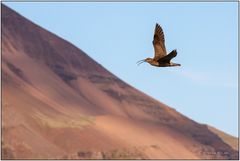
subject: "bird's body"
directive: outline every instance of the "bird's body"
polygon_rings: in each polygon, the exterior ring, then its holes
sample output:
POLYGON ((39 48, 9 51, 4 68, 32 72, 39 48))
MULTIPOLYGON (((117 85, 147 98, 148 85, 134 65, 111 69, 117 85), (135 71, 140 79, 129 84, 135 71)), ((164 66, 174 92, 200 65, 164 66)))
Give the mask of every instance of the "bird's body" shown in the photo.
POLYGON ((171 59, 175 57, 177 55, 177 51, 175 50, 174 50, 168 54, 167 54, 165 46, 165 42, 164 35, 163 31, 160 25, 156 24, 155 31, 154 30, 153 44, 155 53, 154 58, 147 58, 143 60, 139 61, 139 65, 140 64, 143 62, 147 62, 152 65, 158 67, 165 67, 180 66, 180 64, 174 63, 171 62, 171 59))
POLYGON ((153 66, 160 67, 169 67, 176 66, 180 66, 180 64, 169 62, 171 63, 160 63, 156 61, 147 62, 153 66))

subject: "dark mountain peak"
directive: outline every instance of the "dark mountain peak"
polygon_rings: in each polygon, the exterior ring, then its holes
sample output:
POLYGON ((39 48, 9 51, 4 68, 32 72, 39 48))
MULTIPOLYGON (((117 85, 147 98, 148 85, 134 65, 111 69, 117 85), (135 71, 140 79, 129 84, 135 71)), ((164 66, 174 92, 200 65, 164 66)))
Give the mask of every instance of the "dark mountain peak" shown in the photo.
POLYGON ((39 26, 29 21, 25 18, 21 16, 13 10, 2 4, 2 15, 3 19, 2 21, 3 41, 7 40, 6 36, 11 35, 17 40, 13 40, 17 43, 21 43, 23 46, 22 50, 24 50, 23 52, 32 58, 36 60, 44 63, 53 69, 53 70, 60 66, 66 69, 71 67, 84 72, 91 73, 97 73, 102 75, 106 75, 110 76, 110 73, 99 64, 92 59, 85 53, 81 50, 73 45, 69 42, 46 30, 39 26))

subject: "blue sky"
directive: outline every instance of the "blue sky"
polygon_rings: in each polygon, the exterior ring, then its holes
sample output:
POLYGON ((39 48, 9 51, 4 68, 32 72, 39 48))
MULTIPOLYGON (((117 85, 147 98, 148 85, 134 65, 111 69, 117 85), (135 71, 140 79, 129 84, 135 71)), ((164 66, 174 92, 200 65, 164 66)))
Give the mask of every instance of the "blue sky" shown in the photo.
POLYGON ((90 56, 120 78, 128 83, 160 101, 174 108, 178 111, 196 121, 203 123, 209 124, 235 136, 238 135, 238 73, 237 65, 238 53, 237 49, 238 45, 237 32, 237 2, 204 2, 153 2, 149 3, 145 2, 104 2, 98 3, 94 2, 57 2, 33 2, 29 3, 25 2, 8 2, 7 5, 35 23, 69 41, 84 51, 90 56), (156 68, 145 63, 139 66, 136 65, 136 62, 147 57, 153 57, 153 48, 152 43, 153 33, 156 22, 162 26, 165 34, 165 38, 166 48, 168 52, 176 48, 179 54, 172 61, 183 65, 181 67, 171 68, 156 68))

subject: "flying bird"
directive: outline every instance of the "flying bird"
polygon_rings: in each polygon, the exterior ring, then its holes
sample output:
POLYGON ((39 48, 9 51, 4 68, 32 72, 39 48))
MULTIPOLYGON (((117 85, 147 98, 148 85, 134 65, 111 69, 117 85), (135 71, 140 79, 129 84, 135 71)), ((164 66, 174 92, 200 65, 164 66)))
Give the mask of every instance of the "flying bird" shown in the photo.
POLYGON ((168 54, 167 55, 165 44, 164 34, 162 29, 160 25, 158 24, 157 23, 155 29, 154 34, 153 41, 152 41, 154 48, 155 53, 154 58, 148 58, 141 60, 137 62, 138 64, 139 65, 144 62, 146 62, 154 66, 159 67, 165 67, 182 66, 179 64, 171 62, 171 59, 177 56, 177 51, 175 50, 172 51, 168 54))

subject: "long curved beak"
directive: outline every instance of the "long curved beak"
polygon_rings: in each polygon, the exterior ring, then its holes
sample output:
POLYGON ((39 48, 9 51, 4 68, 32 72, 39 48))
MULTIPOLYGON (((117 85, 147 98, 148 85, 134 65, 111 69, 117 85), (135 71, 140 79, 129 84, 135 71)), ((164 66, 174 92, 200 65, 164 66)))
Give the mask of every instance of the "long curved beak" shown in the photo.
POLYGON ((145 63, 145 59, 141 60, 140 59, 137 63, 137 65, 139 65, 143 63, 144 61, 145 63))

